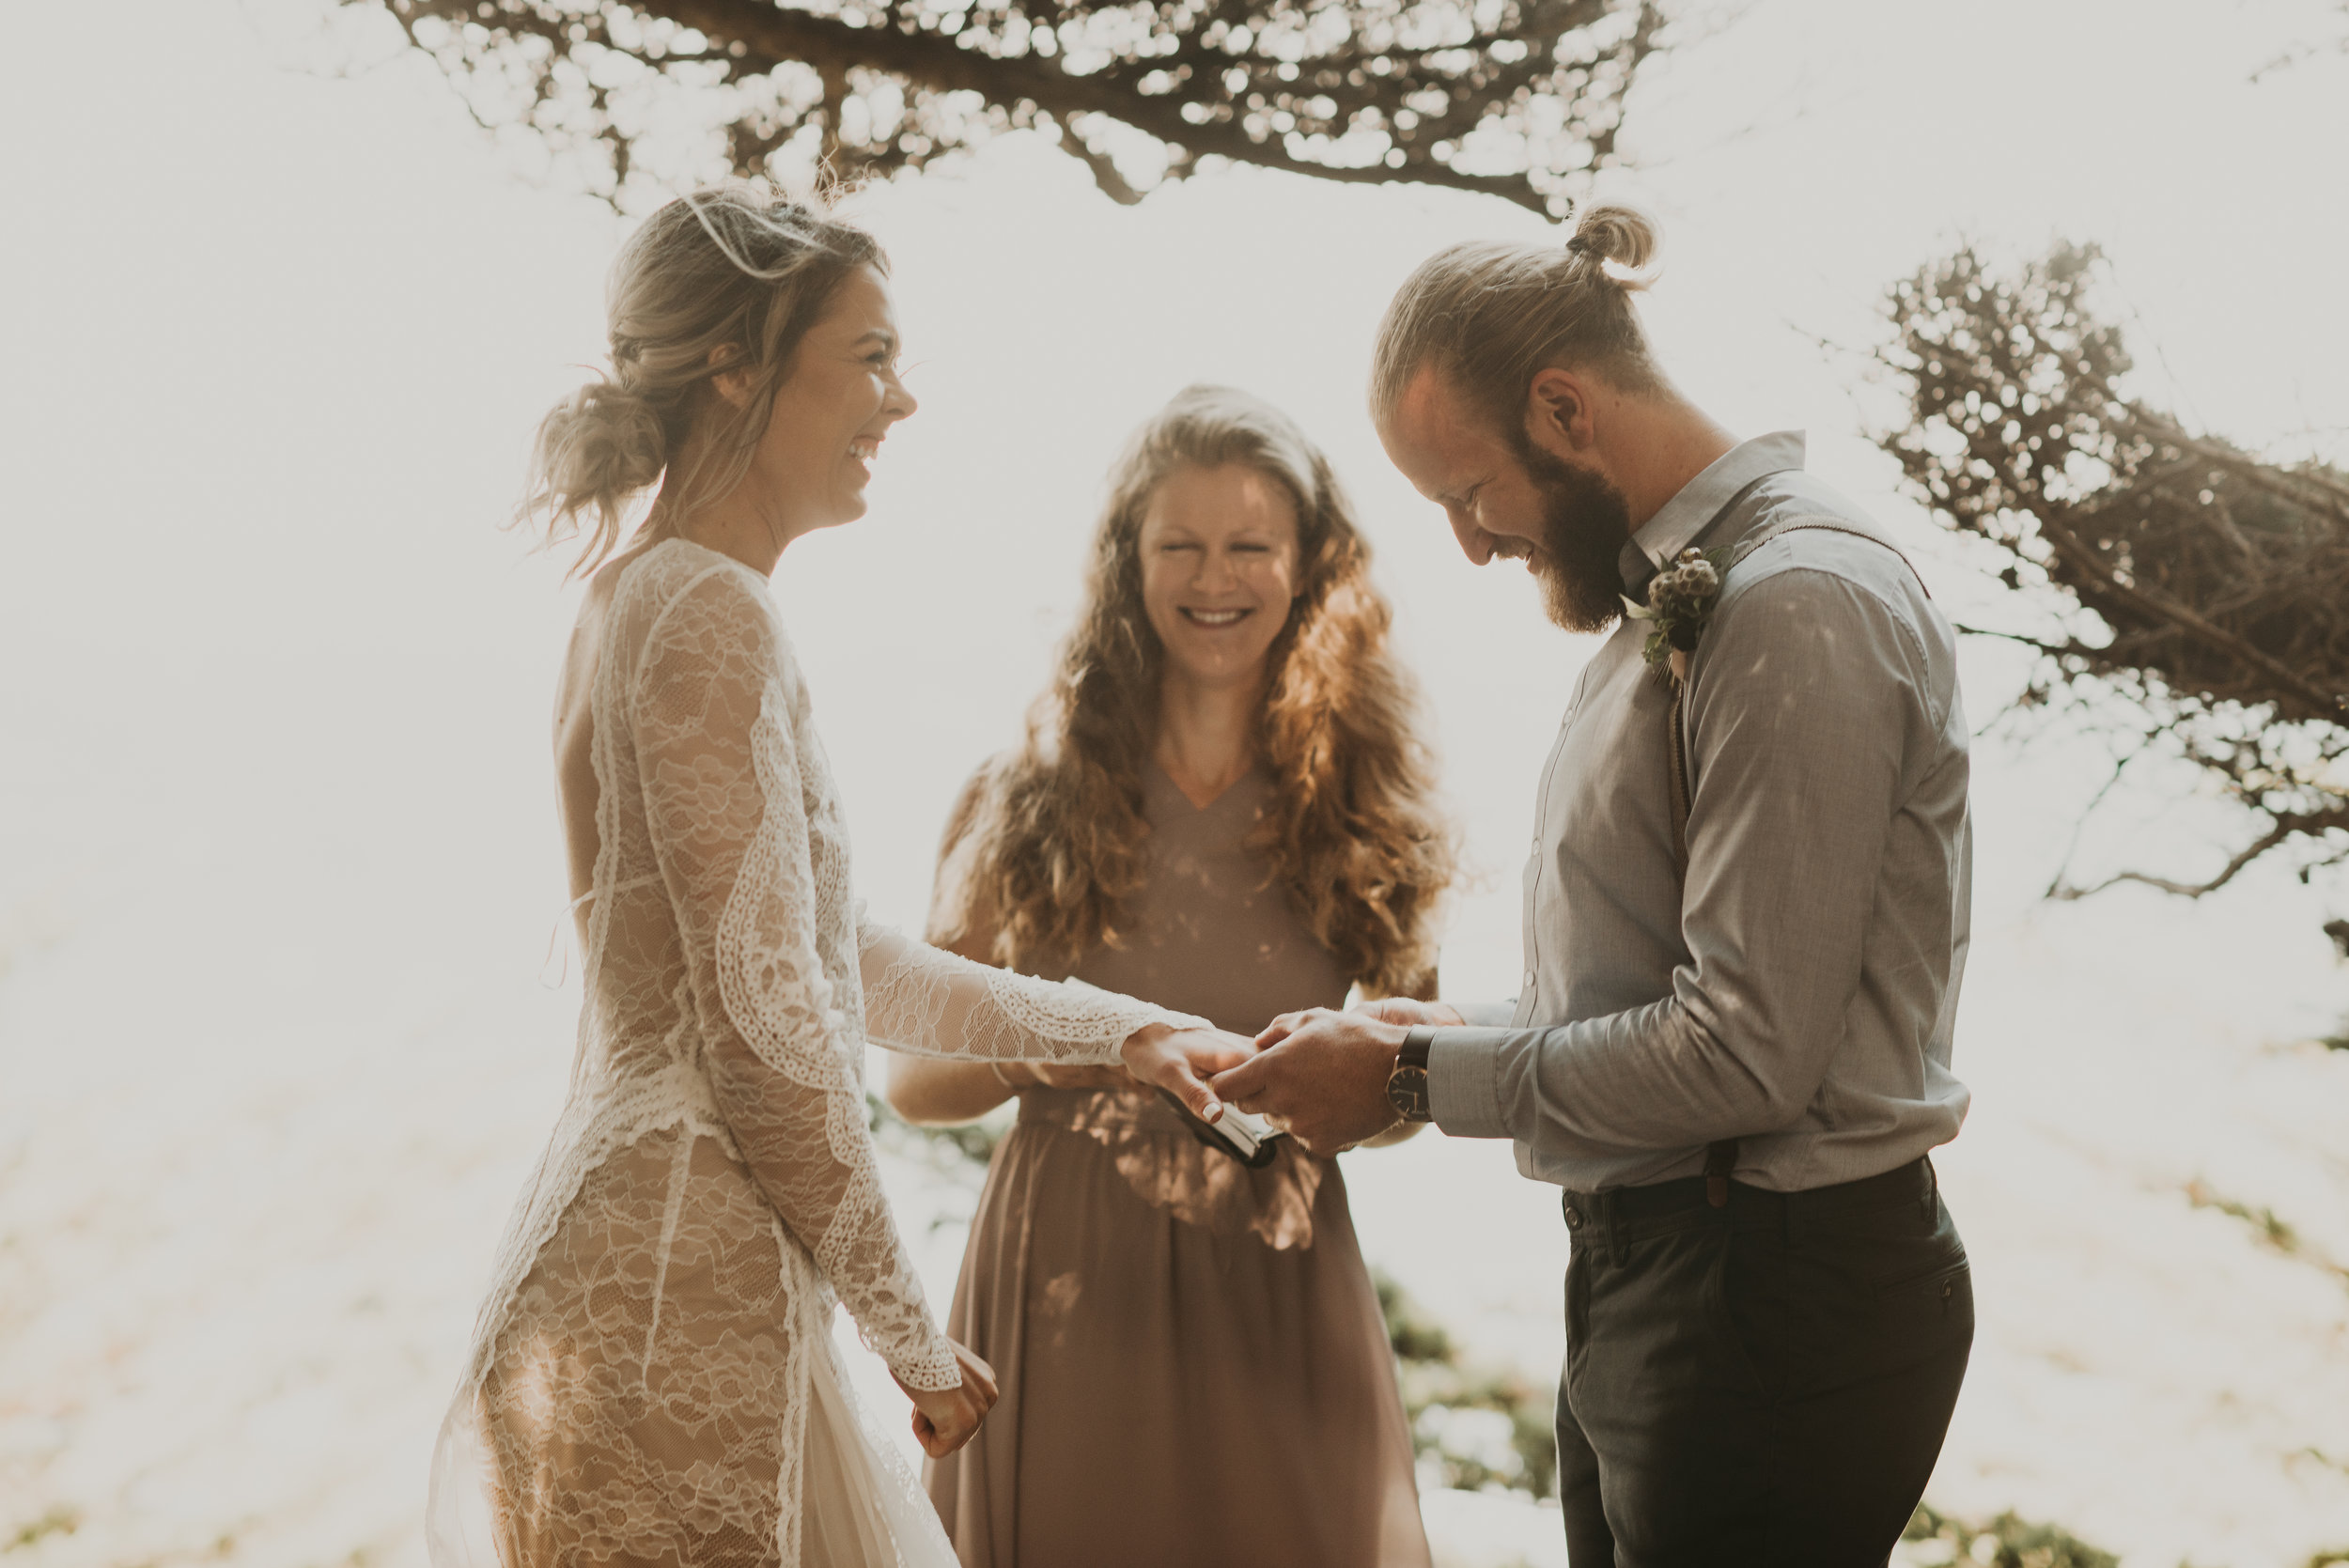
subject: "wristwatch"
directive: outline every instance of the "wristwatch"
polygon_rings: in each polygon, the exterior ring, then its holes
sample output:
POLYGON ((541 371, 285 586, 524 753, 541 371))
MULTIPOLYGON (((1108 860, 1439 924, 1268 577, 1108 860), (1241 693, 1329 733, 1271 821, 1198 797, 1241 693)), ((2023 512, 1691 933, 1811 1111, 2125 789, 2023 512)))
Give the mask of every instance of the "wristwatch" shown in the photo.
POLYGON ((1392 1109, 1406 1123, 1432 1122, 1427 1064, 1434 1036, 1433 1028, 1419 1026, 1408 1030, 1386 1085, 1386 1094, 1392 1109))

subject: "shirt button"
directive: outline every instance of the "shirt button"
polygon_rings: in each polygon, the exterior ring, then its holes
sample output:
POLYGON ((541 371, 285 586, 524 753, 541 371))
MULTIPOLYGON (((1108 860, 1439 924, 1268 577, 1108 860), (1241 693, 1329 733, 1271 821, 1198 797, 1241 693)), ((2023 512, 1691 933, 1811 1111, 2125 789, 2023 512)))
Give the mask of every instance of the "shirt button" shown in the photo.
POLYGON ((1532 838, 1531 848, 1532 852, 1539 853, 1542 848, 1542 838, 1537 834, 1532 838))
POLYGON ((1522 978, 1522 986, 1529 990, 1535 986, 1535 974, 1531 970, 1525 972, 1522 978))

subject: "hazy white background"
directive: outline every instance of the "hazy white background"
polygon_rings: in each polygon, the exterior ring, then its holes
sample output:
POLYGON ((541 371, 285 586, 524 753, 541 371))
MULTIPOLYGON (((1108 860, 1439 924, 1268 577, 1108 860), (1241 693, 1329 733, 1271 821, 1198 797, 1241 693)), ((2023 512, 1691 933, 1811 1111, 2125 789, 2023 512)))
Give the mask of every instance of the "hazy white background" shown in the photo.
MULTIPOLYGON (((282 0, 132 0, 103 8, 0 4, 0 1555, 51 1564, 417 1562, 424 1464, 507 1204, 560 1099, 577 990, 554 935, 563 900, 546 757, 550 693, 573 600, 555 564, 503 532, 530 426, 601 351, 599 283, 625 224, 589 200, 521 179, 421 59, 327 80, 282 0), (70 1513, 82 1523, 11 1548, 21 1528, 70 1513)), ((1484 879, 1460 903, 1443 965, 1453 993, 1503 993, 1519 968, 1514 889, 1535 770, 1589 643, 1549 630, 1517 570, 1474 570, 1380 457, 1360 410, 1370 327, 1408 266, 1455 238, 1546 232, 1499 202, 1235 172, 1113 208, 1059 154, 1017 137, 954 170, 861 197, 856 210, 892 247, 922 413, 890 441, 864 522, 795 546, 776 578, 851 811, 863 893, 885 917, 918 921, 940 819, 969 767, 1009 739, 1070 611, 1102 467, 1125 431, 1189 380, 1229 380, 1282 401, 1329 446, 1361 503, 1484 879)), ((2291 1565, 2349 1539, 2349 1278, 2274 1252, 2182 1190, 2192 1180, 2280 1215, 2333 1259, 2349 1262, 2349 1056, 2309 1045, 2349 1003, 2318 924, 2349 893, 2262 871, 2200 907, 2124 893, 2065 908, 2037 902, 2100 775, 2093 745, 1980 743, 1978 939, 1956 1061, 1977 1107, 1939 1165, 1974 1257, 1982 1323, 1973 1373, 1931 1496, 1944 1509, 2054 1517, 2141 1567, 2291 1565)), ((1813 467, 1898 529, 1948 608, 1980 613, 1990 597, 1860 436, 1880 395, 1815 341, 1873 342, 1882 287, 1963 236, 2018 257, 2063 234, 2107 246, 2153 398, 2247 440, 2349 427, 2349 56, 2248 80, 2294 39, 2338 36, 2342 20, 2314 2, 1754 0, 1734 26, 1660 69, 1634 101, 1635 194, 1663 216, 1671 270, 1648 314, 1664 356, 1694 396, 1741 432, 1807 427, 1813 467)), ((1428 1139, 1347 1160, 1365 1250, 1490 1357, 1550 1375, 1564 1247, 1552 1192, 1517 1179, 1504 1145, 1428 1139)), ((2202 871, 2220 858, 2222 812, 2135 796, 2084 854, 2202 871)), ((1553 1513, 1452 1494, 1427 1509, 1452 1560, 1563 1562, 1553 1513)), ((2019 665, 1977 646, 1966 670, 1978 723, 2016 690, 2019 665)), ((914 1230, 964 1199, 907 1164, 894 1175, 914 1230)), ((960 1243, 952 1223, 923 1233, 941 1299, 960 1243)))

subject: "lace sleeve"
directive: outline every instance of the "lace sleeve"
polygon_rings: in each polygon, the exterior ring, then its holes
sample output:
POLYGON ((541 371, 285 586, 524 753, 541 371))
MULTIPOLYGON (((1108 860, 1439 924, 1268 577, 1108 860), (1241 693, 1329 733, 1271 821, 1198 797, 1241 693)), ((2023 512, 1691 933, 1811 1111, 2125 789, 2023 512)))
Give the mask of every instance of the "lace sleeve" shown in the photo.
POLYGON ((941 1390, 961 1381, 952 1348, 938 1330, 880 1188, 861 1091, 861 1048, 820 960, 805 781, 790 723, 785 649, 755 590, 722 570, 703 575, 660 613, 636 670, 630 706, 651 838, 677 915, 713 1096, 767 1199, 810 1252, 871 1346, 910 1388, 941 1390))
POLYGON ((860 918, 859 940, 868 1040, 907 1054, 1115 1063, 1123 1042, 1138 1030, 1160 1021, 1180 1028, 1212 1028, 1207 1019, 1172 1012, 1128 997, 1074 983, 1048 981, 985 965, 911 939, 893 928, 860 918))

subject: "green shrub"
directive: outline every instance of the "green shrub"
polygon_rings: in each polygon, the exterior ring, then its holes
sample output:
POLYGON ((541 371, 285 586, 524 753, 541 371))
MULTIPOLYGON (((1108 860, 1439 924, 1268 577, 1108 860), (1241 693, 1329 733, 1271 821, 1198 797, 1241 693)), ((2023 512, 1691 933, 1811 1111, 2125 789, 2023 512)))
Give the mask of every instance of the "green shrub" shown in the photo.
POLYGON ((1904 1541, 1943 1543, 1951 1548, 1947 1562, 1982 1564, 1985 1568, 2119 1568, 2118 1557, 2083 1542, 2059 1527, 2024 1521, 2010 1511, 1981 1526, 1965 1524, 1921 1503, 1904 1533, 1904 1541))

